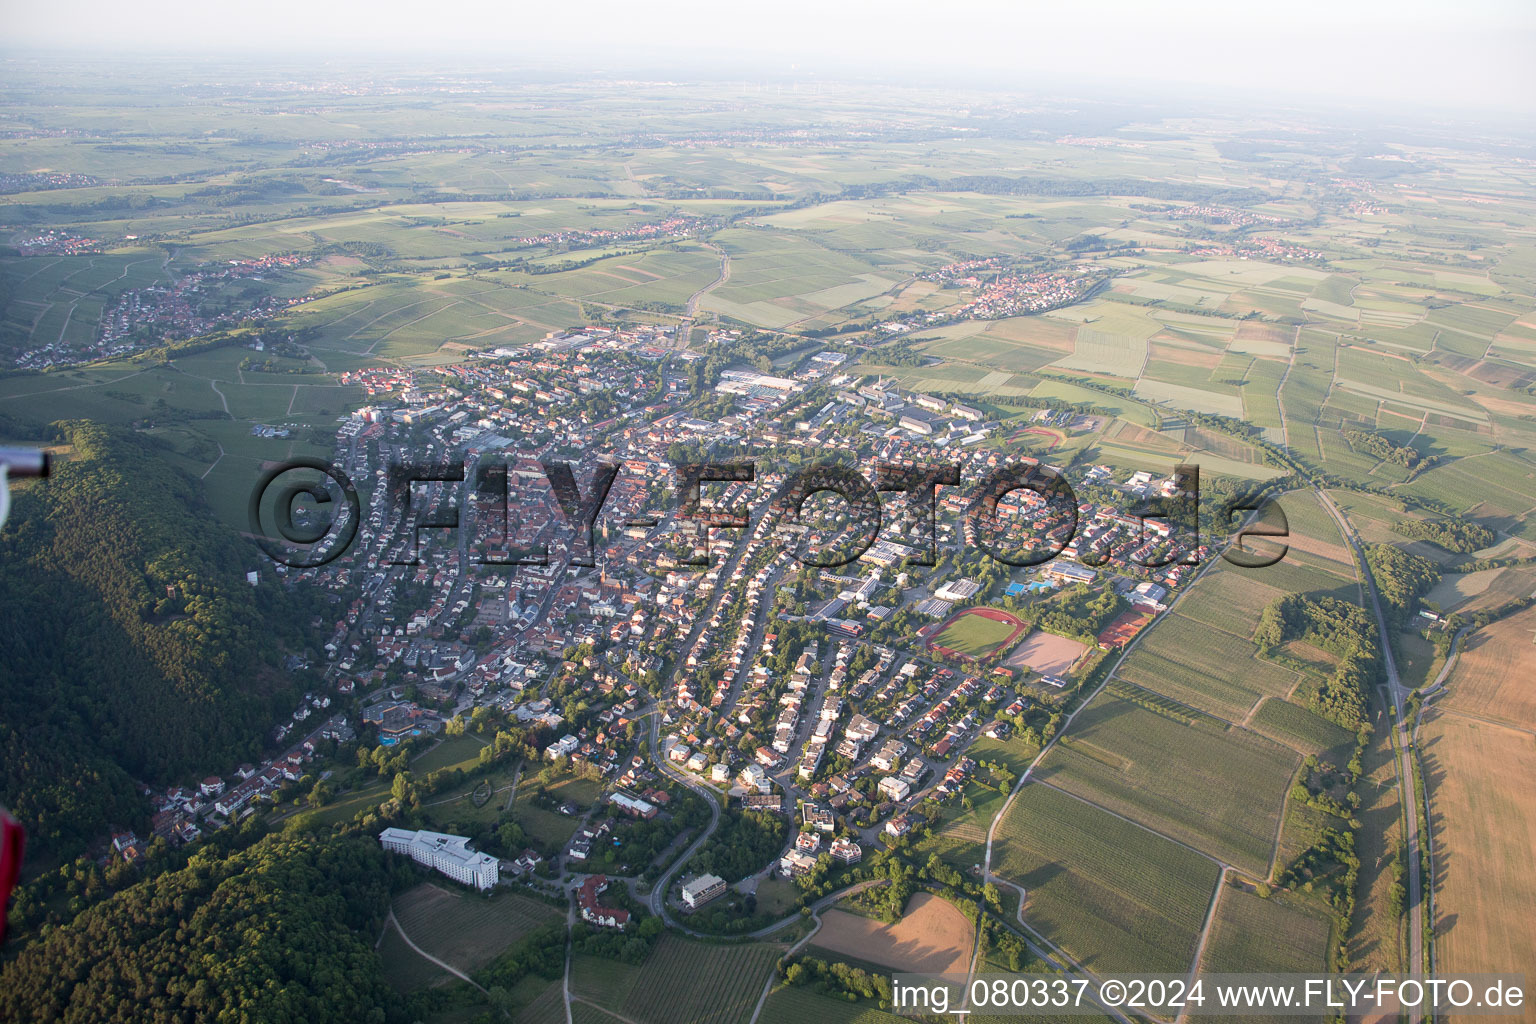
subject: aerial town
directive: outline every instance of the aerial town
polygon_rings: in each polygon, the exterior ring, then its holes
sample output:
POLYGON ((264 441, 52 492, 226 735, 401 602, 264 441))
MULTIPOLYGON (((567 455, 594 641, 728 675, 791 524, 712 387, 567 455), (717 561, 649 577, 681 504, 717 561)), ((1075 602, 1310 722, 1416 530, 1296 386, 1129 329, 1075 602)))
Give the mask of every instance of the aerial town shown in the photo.
MULTIPOLYGON (((471 885, 569 883, 587 921, 622 930, 629 912, 598 902, 617 877, 586 871, 597 847, 636 825, 681 817, 669 804, 690 794, 731 809, 783 818, 785 839, 757 872, 814 884, 928 823, 937 805, 961 799, 977 774, 995 786, 1007 770, 972 755, 974 741, 1028 730, 1038 741, 1059 726, 1061 705, 1100 661, 1147 626, 1208 550, 1185 542, 1167 520, 1132 514, 1144 499, 1178 492, 1175 479, 1092 466, 1077 483, 1090 501, 1017 486, 981 516, 974 486, 938 486, 926 508, 906 494, 889 498, 877 537, 836 508, 797 516, 779 499, 797 467, 835 452, 853 464, 876 462, 894 472, 939 462, 956 465, 965 484, 988 478, 1006 459, 989 443, 998 428, 966 404, 839 372, 846 356, 832 349, 809 353, 775 374, 729 364, 700 398, 689 382, 700 352, 675 350, 668 329, 590 327, 427 372, 380 367, 350 373, 376 400, 344 417, 335 437, 337 469, 370 486, 352 544, 316 566, 261 565, 249 574, 253 586, 323 587, 336 614, 316 692, 271 734, 282 753, 225 777, 156 794, 155 834, 181 842, 291 799, 328 772, 323 751, 354 742, 419 749, 489 712, 527 729, 547 765, 599 779, 603 796, 589 807, 564 807, 581 821, 562 844, 503 851, 498 870, 469 872, 467 838, 385 829, 382 844, 471 885), (555 494, 548 464, 570 462, 580 493, 606 468, 611 484, 586 536, 555 494), (678 462, 707 452, 715 462, 754 462, 752 478, 708 483, 691 511, 675 491, 678 462), (1031 537, 1057 554, 1011 572, 976 555, 977 531, 1031 537), (466 474, 419 472, 406 500, 387 481, 393 466, 465 466, 466 474), (1045 630, 1007 612, 967 609, 984 603, 1059 608, 1045 630), (498 465, 505 492, 461 486, 498 465), (818 567, 805 549, 830 550, 848 548, 835 567, 818 567), (430 528, 453 508, 456 527, 430 528)), ((729 891, 716 873, 686 871, 685 857, 660 876, 653 907, 688 915, 729 891)), ((1070 431, 1080 414, 1045 408, 1031 422, 1070 431)), ((114 838, 128 858, 143 850, 137 835, 114 838)), ((731 345, 740 332, 719 332, 704 349, 731 345)))

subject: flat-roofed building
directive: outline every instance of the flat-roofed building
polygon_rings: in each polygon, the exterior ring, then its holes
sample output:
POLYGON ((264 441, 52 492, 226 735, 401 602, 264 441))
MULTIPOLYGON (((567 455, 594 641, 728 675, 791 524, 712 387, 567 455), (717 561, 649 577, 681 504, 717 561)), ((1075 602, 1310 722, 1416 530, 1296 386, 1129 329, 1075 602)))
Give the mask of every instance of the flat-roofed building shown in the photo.
POLYGON ((499 859, 490 855, 476 852, 468 847, 469 838, 423 830, 412 831, 391 827, 380 833, 380 842, 387 851, 409 855, 416 861, 464 884, 471 885, 482 891, 494 887, 499 879, 499 859))
POLYGON ((726 884, 723 878, 712 874, 704 874, 684 883, 682 887, 682 902, 690 909, 697 909, 724 893, 726 889, 726 884))

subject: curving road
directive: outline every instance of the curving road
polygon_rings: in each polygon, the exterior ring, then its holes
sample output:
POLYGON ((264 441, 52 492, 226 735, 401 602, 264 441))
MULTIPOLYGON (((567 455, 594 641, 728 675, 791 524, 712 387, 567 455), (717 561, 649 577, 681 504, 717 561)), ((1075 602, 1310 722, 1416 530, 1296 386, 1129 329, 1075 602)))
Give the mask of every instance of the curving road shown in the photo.
POLYGON ((659 731, 661 714, 659 705, 654 704, 645 714, 650 717, 650 757, 653 764, 664 774, 704 798, 710 807, 711 819, 708 825, 687 849, 667 869, 658 880, 649 896, 651 912, 662 918, 665 924, 696 935, 701 934, 688 929, 670 916, 666 906, 666 895, 672 879, 684 864, 688 863, 718 827, 721 814, 721 805, 713 789, 697 781, 686 773, 676 769, 661 755, 659 731))

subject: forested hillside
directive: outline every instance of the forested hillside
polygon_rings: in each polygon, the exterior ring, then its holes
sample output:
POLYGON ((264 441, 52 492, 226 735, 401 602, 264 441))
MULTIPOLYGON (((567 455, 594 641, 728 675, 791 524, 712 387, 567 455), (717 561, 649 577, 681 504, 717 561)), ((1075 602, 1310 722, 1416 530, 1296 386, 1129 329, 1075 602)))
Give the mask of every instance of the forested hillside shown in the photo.
POLYGON ((140 825, 147 809, 136 799, 130 779, 164 783, 226 769, 255 756, 272 721, 293 708, 295 682, 276 668, 278 652, 305 613, 272 583, 252 589, 243 578, 261 556, 210 515, 196 483, 171 467, 150 441, 129 432, 86 422, 58 424, 60 442, 70 446, 50 477, 18 494, 0 546, 0 799, 31 832, 31 856, 45 859, 73 854, 110 824, 140 825))
POLYGON ((389 858, 368 838, 273 837, 224 858, 213 846, 199 851, 184 868, 141 881, 78 915, 70 924, 53 929, 0 968, 0 1020, 191 1022, 385 1022, 399 1001, 385 985, 371 942, 387 912, 391 873, 409 871, 408 862, 389 858))

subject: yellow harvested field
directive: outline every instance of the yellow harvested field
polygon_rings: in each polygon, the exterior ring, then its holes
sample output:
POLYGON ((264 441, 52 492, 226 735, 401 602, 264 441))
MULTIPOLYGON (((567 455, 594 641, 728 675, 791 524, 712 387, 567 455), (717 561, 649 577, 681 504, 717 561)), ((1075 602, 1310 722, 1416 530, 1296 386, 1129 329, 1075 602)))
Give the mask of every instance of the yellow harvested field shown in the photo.
POLYGON ((973 950, 975 929, 969 920, 951 903, 929 893, 918 893, 912 897, 901 920, 893 925, 839 910, 829 910, 822 915, 822 925, 811 940, 814 945, 828 951, 886 966, 898 971, 930 974, 963 973, 968 970, 973 950))
POLYGON ((1536 659, 1536 607, 1532 607, 1474 632, 1465 637, 1453 672, 1448 681, 1448 694, 1437 702, 1443 708, 1506 722, 1527 729, 1536 730, 1536 674, 1529 668, 1536 659))
POLYGON ((1163 335, 1156 335, 1152 340, 1150 352, 1152 359, 1165 361, 1182 365, 1196 366, 1209 369, 1213 369, 1219 365, 1222 359, 1222 353, 1216 350, 1196 348, 1187 344, 1174 344, 1170 342, 1160 341, 1163 335))
MULTIPOLYGON (((1436 709, 1428 715, 1421 731, 1422 756, 1429 793, 1434 851, 1437 968, 1442 972, 1530 971, 1536 962, 1536 876, 1532 870, 1536 839, 1536 788, 1528 783, 1536 777, 1536 735, 1436 709)), ((1529 1003, 1521 1020, 1536 1021, 1536 1003, 1529 1003)))

